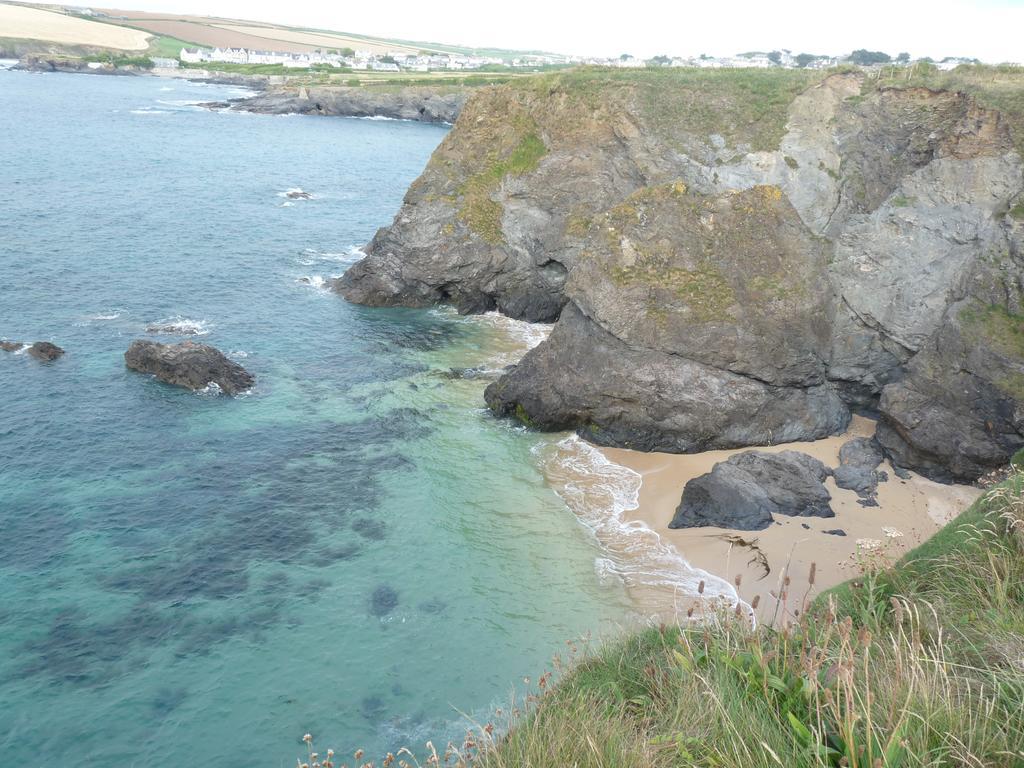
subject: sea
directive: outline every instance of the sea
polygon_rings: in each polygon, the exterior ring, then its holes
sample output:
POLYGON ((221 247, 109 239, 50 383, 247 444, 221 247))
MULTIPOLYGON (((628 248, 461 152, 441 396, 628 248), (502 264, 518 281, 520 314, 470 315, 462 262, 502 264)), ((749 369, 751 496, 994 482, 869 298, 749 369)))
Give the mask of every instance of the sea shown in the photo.
POLYGON ((303 734, 344 756, 360 748, 374 761, 404 746, 421 755, 425 742, 460 744, 467 728, 500 721, 560 656, 641 619, 629 594, 637 579, 673 579, 674 557, 652 534, 621 523, 621 513, 636 503, 639 478, 568 435, 537 435, 484 409, 482 389, 550 330, 493 315, 462 317, 447 309, 379 309, 351 305, 326 288, 398 209, 447 127, 399 121, 262 115, 207 110, 197 104, 242 95, 240 89, 162 78, 30 73, 0 69, 0 339, 56 342, 67 354, 47 364, 22 353, 0 352, 0 766, 292 766, 307 754, 303 734), (178 389, 124 368, 123 353, 138 338, 211 343, 256 376, 256 388, 240 397, 178 389))

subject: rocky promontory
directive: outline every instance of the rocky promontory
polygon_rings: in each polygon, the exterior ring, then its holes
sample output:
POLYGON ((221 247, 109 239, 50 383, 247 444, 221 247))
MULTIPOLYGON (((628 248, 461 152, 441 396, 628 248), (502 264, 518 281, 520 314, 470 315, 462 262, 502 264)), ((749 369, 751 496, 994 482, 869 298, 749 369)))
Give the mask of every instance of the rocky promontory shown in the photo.
POLYGON ((124 354, 126 366, 130 369, 152 375, 163 382, 197 391, 214 384, 225 394, 234 395, 250 389, 254 383, 254 377, 241 366, 229 359, 214 347, 189 341, 173 344, 163 344, 147 340, 135 340, 124 354))
POLYGON ((395 87, 378 85, 374 86, 301 86, 272 87, 255 96, 205 104, 209 108, 251 112, 262 114, 293 114, 358 117, 378 117, 436 123, 451 123, 455 121, 469 95, 469 89, 455 86, 407 86, 395 87))
MULTIPOLYGON (((598 444, 678 453, 822 438, 843 430, 853 410, 879 413, 878 444, 892 462, 940 480, 975 479, 1024 445, 1024 115, 999 110, 1015 103, 990 89, 984 72, 960 74, 963 87, 922 87, 900 81, 890 86, 857 71, 826 75, 801 71, 618 73, 583 69, 477 90, 409 193, 393 224, 377 232, 364 258, 333 285, 348 300, 376 306, 451 304, 463 312, 496 310, 523 320, 557 322, 551 336, 485 391, 489 407, 541 429, 574 429, 598 444)), ((875 471, 842 470, 858 483, 875 471)))

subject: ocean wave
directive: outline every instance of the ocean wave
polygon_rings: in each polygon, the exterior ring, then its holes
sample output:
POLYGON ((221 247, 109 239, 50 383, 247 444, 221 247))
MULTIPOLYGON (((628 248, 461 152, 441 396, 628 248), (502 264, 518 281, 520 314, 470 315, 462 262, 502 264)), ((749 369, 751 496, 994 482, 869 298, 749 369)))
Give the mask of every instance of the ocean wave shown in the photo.
POLYGON ((300 187, 293 187, 286 190, 276 193, 278 197, 286 198, 290 200, 303 200, 316 199, 316 196, 304 190, 300 187))
POLYGON ((87 318, 88 320, 97 321, 108 321, 117 319, 121 317, 124 311, 120 309, 116 309, 103 313, 103 312, 92 315, 87 318))
POLYGON ((387 116, 379 115, 373 115, 371 116, 359 116, 358 119, 368 120, 375 121, 401 121, 401 119, 387 116))
POLYGON ((430 311, 456 322, 473 324, 491 328, 499 332, 505 341, 491 346, 492 357, 485 362, 486 367, 501 369, 509 365, 518 363, 522 356, 546 339, 553 328, 552 324, 534 323, 513 319, 495 311, 474 315, 459 315, 455 309, 450 307, 436 307, 430 311))
POLYGON ((157 103, 166 106, 180 108, 199 108, 198 104, 203 103, 199 100, 191 99, 183 99, 171 100, 157 99, 157 103))
POLYGON ((175 89, 172 87, 168 86, 164 86, 159 89, 159 91, 164 92, 174 91, 175 89))
POLYGON ((300 254, 295 257, 296 262, 304 266, 310 266, 320 262, 332 262, 350 265, 356 261, 364 257, 365 253, 357 246, 353 246, 345 251, 322 251, 311 248, 304 249, 300 254))
POLYGON ((675 613, 682 613, 697 600, 700 582, 704 582, 703 599, 720 600, 733 607, 739 599, 734 586, 727 581, 690 565, 677 550, 643 522, 626 520, 626 513, 638 507, 642 476, 629 468, 613 463, 599 450, 573 434, 555 443, 541 442, 535 450, 548 481, 581 523, 592 532, 602 550, 602 556, 595 560, 595 570, 602 583, 618 577, 633 593, 645 595, 644 608, 672 606, 675 613))
POLYGON ((195 394, 202 396, 216 396, 222 393, 221 387, 215 382, 210 382, 204 387, 195 391, 195 394))
POLYGON ((308 285, 315 289, 322 290, 326 290, 328 286, 328 279, 320 275, 301 276, 297 281, 301 284, 308 285))
POLYGON ((205 319, 194 320, 177 315, 176 316, 159 320, 149 324, 146 329, 147 333, 155 334, 186 335, 204 336, 210 333, 211 328, 205 319))
POLYGON ((173 113, 169 110, 162 110, 150 107, 129 110, 131 114, 140 115, 164 115, 173 113))

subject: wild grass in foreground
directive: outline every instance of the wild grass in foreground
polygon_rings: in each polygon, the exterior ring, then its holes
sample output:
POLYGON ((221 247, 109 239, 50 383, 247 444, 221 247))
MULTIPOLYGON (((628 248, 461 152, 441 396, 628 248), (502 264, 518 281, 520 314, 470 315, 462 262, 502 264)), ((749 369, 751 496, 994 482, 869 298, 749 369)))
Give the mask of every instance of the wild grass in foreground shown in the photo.
MULTIPOLYGON (((577 663, 552 687, 546 680, 503 736, 494 736, 490 727, 473 731, 462 746, 439 754, 430 747, 422 764, 506 768, 573 766, 580 768, 639 768, 643 766, 705 766, 709 768, 798 767, 899 768, 914 766, 1024 767, 1024 475, 1017 471, 937 535, 890 570, 868 570, 862 577, 822 596, 794 622, 778 631, 765 627, 754 629, 733 617, 706 621, 703 626, 651 628, 602 648, 577 663)), ((383 764, 421 765, 410 752, 404 751, 383 764)))

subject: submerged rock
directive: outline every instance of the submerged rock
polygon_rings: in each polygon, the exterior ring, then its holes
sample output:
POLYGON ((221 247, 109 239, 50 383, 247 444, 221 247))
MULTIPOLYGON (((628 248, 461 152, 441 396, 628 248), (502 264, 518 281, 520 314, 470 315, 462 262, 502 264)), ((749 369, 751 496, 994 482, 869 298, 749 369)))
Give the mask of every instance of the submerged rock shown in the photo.
POLYGON ((224 394, 233 395, 249 389, 254 385, 254 377, 243 368, 229 359, 214 347, 189 341, 173 344, 162 344, 147 340, 137 340, 132 342, 125 354, 125 365, 133 370, 154 375, 158 379, 166 383, 199 391, 212 384, 216 384, 224 394))
POLYGON ((829 503, 831 498, 823 483, 831 472, 824 464, 809 455, 794 451, 775 453, 749 451, 735 455, 713 467, 712 471, 691 480, 685 486, 681 502, 669 527, 680 528, 711 526, 743 530, 765 529, 774 521, 773 515, 835 517, 829 503))
POLYGON ((0 350, 8 352, 16 352, 22 349, 26 345, 22 343, 4 340, 0 342, 0 350))
POLYGON ((39 360, 46 361, 52 361, 65 354, 63 349, 49 342, 40 341, 33 343, 28 349, 26 353, 39 360))
POLYGON ((398 594, 392 587, 385 585, 381 585, 375 589, 371 596, 370 605, 370 611, 374 616, 383 617, 391 613, 397 606, 399 602, 398 594))

